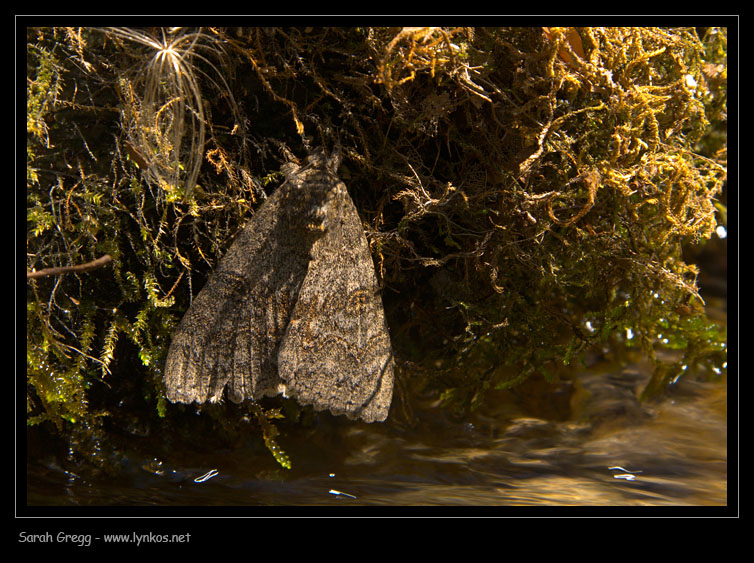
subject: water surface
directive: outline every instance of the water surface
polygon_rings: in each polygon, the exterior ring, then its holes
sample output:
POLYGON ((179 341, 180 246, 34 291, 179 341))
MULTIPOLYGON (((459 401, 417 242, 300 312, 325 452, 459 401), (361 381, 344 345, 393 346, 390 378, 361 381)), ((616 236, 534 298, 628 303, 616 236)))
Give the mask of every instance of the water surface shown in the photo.
POLYGON ((532 408, 526 401, 491 401, 465 421, 453 421, 438 408, 416 408, 413 426, 391 421, 381 424, 354 423, 340 417, 321 415, 315 425, 284 433, 277 439, 295 463, 291 471, 279 467, 262 445, 257 429, 251 427, 247 443, 219 449, 208 443, 182 444, 179 449, 160 436, 133 436, 125 443, 120 474, 112 475, 81 468, 64 470, 60 461, 50 456, 28 462, 28 505, 131 506, 305 506, 309 505, 400 506, 576 506, 725 506, 727 501, 727 386, 725 381, 680 380, 660 399, 641 404, 636 398, 649 377, 648 365, 640 362, 617 368, 608 362, 599 362, 579 374, 579 393, 570 395, 566 417, 557 409, 532 408))

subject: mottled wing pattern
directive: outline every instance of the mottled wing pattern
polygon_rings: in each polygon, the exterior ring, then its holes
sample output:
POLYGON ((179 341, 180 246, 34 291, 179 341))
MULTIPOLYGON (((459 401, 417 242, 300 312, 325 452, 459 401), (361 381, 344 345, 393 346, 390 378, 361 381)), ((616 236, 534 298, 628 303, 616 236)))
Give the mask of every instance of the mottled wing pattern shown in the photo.
POLYGON ((236 402, 284 393, 305 405, 369 422, 385 420, 391 403, 393 384, 393 357, 372 259, 355 205, 321 152, 310 156, 308 166, 285 168, 288 179, 261 207, 223 258, 215 273, 193 302, 176 331, 168 353, 164 377, 169 400, 186 403, 218 400, 227 385, 230 399, 236 402))
POLYGON ((309 263, 311 243, 304 243, 307 235, 302 226, 304 218, 286 211, 295 194, 294 185, 286 184, 278 189, 254 215, 223 258, 213 275, 195 299, 176 330, 167 357, 164 379, 169 400, 182 403, 213 401, 219 400, 225 386, 229 386, 229 397, 234 401, 278 394, 280 381, 277 370, 277 352, 309 263))
POLYGON ((360 418, 367 422, 385 421, 391 403, 393 387, 393 357, 373 262, 357 211, 343 183, 334 178, 335 187, 327 201, 323 236, 314 242, 310 264, 279 351, 279 372, 288 393, 302 404, 311 404, 318 410, 328 410, 334 414, 344 414, 352 419, 360 418))

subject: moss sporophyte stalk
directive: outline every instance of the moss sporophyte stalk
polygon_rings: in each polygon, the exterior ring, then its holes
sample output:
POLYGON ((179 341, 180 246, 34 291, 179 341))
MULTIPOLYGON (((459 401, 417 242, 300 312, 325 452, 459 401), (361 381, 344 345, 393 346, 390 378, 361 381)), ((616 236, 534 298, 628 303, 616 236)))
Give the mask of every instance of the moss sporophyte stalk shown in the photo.
MULTIPOLYGON (((163 382, 165 360, 178 324, 244 227, 285 182, 284 165, 299 165, 317 147, 342 150, 339 175, 352 199, 376 274, 395 360, 397 386, 406 391, 389 416, 410 412, 412 389, 442 397, 441 406, 463 416, 501 389, 513 389, 534 375, 554 381, 565 365, 577 370, 590 350, 639 351, 657 363, 646 397, 681 377, 725 377, 727 366, 726 329, 707 317, 697 266, 687 259, 705 244, 717 244, 727 221, 727 29, 719 28, 444 27, 440 28, 27 28, 27 272, 55 272, 27 279, 27 422, 65 440, 73 456, 107 464, 115 429, 160 428, 161 434, 179 436, 195 407, 168 405, 163 382), (81 269, 106 255, 112 259, 105 266, 81 269)), ((277 425, 293 424, 307 413, 291 401, 266 399, 255 406, 224 401, 199 408, 229 441, 244 419, 254 423, 280 465, 291 465, 277 442, 277 425)))

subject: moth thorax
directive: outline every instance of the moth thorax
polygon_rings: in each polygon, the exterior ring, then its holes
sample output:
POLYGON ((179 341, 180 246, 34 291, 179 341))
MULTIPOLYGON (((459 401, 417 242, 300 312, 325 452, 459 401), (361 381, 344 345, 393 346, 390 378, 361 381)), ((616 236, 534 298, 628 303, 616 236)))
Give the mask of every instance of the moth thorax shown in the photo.
POLYGON ((305 229, 312 234, 323 233, 327 230, 327 211, 326 202, 319 205, 317 205, 311 208, 306 217, 305 225, 305 229))

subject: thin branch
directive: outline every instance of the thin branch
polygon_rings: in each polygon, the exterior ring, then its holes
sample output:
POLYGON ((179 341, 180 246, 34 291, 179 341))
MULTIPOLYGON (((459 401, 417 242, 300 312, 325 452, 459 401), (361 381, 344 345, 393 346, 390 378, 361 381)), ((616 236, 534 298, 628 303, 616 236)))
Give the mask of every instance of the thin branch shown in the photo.
POLYGON ((84 264, 69 266, 47 268, 37 271, 27 272, 27 279, 34 279, 49 276, 67 273, 73 273, 89 271, 103 266, 112 261, 111 255, 107 254, 99 258, 84 264))

